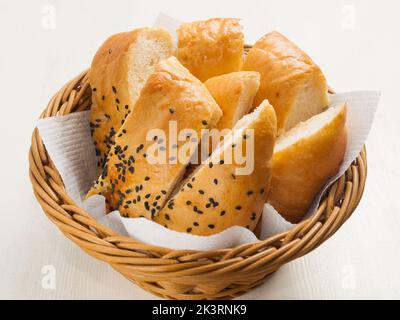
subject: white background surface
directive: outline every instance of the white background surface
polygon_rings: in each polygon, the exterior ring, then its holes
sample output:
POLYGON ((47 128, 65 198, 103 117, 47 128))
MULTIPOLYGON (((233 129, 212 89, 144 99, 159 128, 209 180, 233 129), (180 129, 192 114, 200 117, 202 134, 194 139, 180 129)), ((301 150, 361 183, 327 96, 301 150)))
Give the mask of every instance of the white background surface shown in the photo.
POLYGON ((150 26, 160 11, 182 20, 190 20, 221 16, 242 17, 248 44, 252 43, 265 33, 275 29, 285 34, 311 55, 324 71, 331 86, 338 91, 365 89, 382 90, 382 98, 370 136, 367 142, 369 171, 365 193, 360 205, 352 217, 333 237, 314 252, 283 267, 264 284, 241 297, 249 299, 261 299, 400 298, 400 207, 399 203, 400 161, 399 87, 400 69, 400 2, 396 0, 322 1, 315 0, 205 1, 132 1, 42 1, 0 0, 0 108, 1 112, 0 203, 0 298, 69 299, 107 298, 114 299, 149 299, 153 296, 127 281, 107 265, 88 256, 63 236, 43 214, 33 195, 28 175, 28 152, 33 123, 51 97, 64 83, 89 66, 93 55, 103 40, 111 34, 141 26, 150 26), (56 273, 56 289, 42 288, 43 268, 48 265, 54 266, 56 273))

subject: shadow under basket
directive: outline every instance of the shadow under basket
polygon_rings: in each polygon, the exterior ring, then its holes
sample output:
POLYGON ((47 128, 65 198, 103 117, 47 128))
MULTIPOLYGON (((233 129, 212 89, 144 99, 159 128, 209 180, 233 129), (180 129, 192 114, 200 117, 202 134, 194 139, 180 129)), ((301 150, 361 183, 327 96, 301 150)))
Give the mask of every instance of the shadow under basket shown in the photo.
MULTIPOLYGON (((365 147, 348 169, 326 192, 319 206, 310 218, 301 222, 292 229, 257 243, 241 245, 233 248, 210 251, 176 250, 145 244, 128 237, 123 236, 100 224, 74 202, 66 193, 63 182, 55 166, 49 157, 37 128, 33 132, 29 157, 30 169, 29 173, 35 195, 47 217, 71 240, 90 255, 109 264, 129 280, 155 295, 171 299, 229 299, 242 294, 265 281, 269 276, 283 265, 312 251, 333 235, 350 216, 357 206, 362 196, 366 180, 367 166, 365 147)), ((42 114, 41 118, 64 115, 89 109, 91 105, 91 91, 88 79, 88 71, 85 71, 67 84, 53 97, 42 114)))

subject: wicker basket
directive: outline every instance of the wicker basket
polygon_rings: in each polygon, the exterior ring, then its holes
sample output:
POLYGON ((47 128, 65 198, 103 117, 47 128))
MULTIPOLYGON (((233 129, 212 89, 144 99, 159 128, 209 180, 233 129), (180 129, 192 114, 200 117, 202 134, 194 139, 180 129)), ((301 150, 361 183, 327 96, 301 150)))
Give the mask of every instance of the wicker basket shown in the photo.
MULTIPOLYGON (((95 221, 87 212, 77 206, 67 194, 58 172, 48 155, 36 127, 33 133, 29 156, 30 168, 30 177, 35 195, 48 218, 70 239, 90 255, 107 263, 131 281, 158 296, 173 299, 229 299, 244 293, 261 283, 282 265, 302 256, 313 250, 334 234, 349 217, 357 206, 362 196, 366 180, 367 166, 365 148, 342 177, 335 182, 326 192, 318 208, 311 218, 303 221, 291 230, 257 243, 241 245, 233 248, 202 252, 191 250, 176 250, 148 245, 120 235, 95 221)), ((89 109, 91 105, 91 91, 86 70, 67 84, 53 97, 42 114, 41 118, 68 114, 89 109)))

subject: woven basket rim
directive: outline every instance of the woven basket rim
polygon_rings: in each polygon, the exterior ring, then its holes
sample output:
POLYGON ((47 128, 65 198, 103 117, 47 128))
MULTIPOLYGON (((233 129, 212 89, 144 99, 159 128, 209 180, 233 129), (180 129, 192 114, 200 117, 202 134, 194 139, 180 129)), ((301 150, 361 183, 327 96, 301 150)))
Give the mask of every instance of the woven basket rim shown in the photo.
MULTIPOLYGON (((287 231, 258 242, 236 246, 231 248, 207 251, 191 250, 178 250, 142 243, 129 237, 123 236, 100 224, 86 212, 77 206, 66 192, 61 177, 47 153, 37 128, 33 132, 29 156, 29 171, 34 193, 45 214, 66 236, 90 255, 106 262, 130 280, 159 296, 178 299, 202 299, 231 298, 245 292, 265 280, 268 275, 275 271, 282 265, 306 254, 316 248, 334 234, 351 215, 357 206, 363 194, 367 172, 366 150, 365 145, 357 158, 340 178, 329 187, 314 214, 287 231)), ((69 82, 53 96, 40 118, 66 114, 87 110, 91 104, 91 91, 86 70, 69 82)))

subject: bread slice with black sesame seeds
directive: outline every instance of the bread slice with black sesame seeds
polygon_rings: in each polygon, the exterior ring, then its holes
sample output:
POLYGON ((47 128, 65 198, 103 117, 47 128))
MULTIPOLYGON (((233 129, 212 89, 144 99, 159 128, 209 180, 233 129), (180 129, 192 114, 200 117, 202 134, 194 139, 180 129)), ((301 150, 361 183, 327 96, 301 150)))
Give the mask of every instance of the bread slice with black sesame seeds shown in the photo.
POLYGON ((211 156, 190 175, 168 202, 172 206, 166 206, 154 220, 167 228, 177 231, 206 236, 220 232, 232 226, 242 226, 254 230, 260 217, 265 203, 269 188, 271 173, 271 159, 275 142, 276 132, 276 116, 273 108, 266 99, 260 106, 237 122, 232 133, 227 135, 223 142, 215 149, 211 156), (248 151, 246 161, 253 159, 253 170, 243 170, 246 165, 237 156, 231 161, 231 154, 244 154, 244 150, 248 151))
POLYGON ((88 197, 94 194, 102 194, 106 197, 110 210, 119 209, 122 215, 132 217, 144 217, 152 219, 164 205, 175 185, 181 178, 191 155, 190 150, 195 151, 201 137, 201 130, 215 126, 222 114, 221 110, 204 85, 185 68, 179 62, 175 57, 171 57, 157 64, 154 73, 150 75, 134 107, 134 111, 128 117, 115 138, 115 144, 109 152, 102 175, 88 194, 88 197), (172 134, 188 128, 193 131, 186 133, 190 140, 178 136, 177 141, 171 141, 172 134), (188 144, 192 147, 187 153, 181 154, 181 147, 188 144))
POLYGON ((271 188, 268 201, 285 219, 293 223, 300 221, 306 213, 315 197, 329 178, 335 175, 338 171, 346 150, 347 142, 347 131, 345 126, 346 118, 346 105, 342 104, 327 110, 298 125, 278 138, 273 157, 273 173, 271 183, 271 188))
POLYGON ((162 59, 167 58, 175 53, 171 36, 166 30, 155 28, 141 28, 129 32, 119 33, 108 38, 98 50, 92 62, 89 77, 92 90, 92 103, 90 119, 90 125, 95 144, 96 153, 99 158, 98 166, 101 169, 117 133, 128 115, 132 110, 142 88, 148 77, 154 70, 155 65, 162 59))

